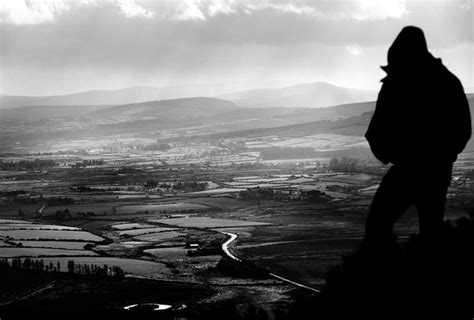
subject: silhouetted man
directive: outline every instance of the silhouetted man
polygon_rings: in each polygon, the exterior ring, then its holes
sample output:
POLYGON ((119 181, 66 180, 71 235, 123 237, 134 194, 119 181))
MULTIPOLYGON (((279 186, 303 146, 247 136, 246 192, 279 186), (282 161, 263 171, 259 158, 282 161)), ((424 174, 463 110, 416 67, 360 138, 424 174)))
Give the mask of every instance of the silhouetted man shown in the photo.
POLYGON ((450 184, 453 163, 468 141, 471 135, 471 123, 469 107, 463 88, 459 80, 442 64, 441 59, 434 58, 428 50, 423 32, 420 28, 410 26, 403 28, 388 51, 388 65, 381 68, 387 73, 378 96, 376 108, 365 136, 375 157, 385 164, 392 163, 393 165, 384 177, 376 193, 367 218, 365 243, 380 246, 390 245, 392 237, 393 225, 413 203, 417 207, 421 236, 434 234, 443 221, 447 190, 450 184))

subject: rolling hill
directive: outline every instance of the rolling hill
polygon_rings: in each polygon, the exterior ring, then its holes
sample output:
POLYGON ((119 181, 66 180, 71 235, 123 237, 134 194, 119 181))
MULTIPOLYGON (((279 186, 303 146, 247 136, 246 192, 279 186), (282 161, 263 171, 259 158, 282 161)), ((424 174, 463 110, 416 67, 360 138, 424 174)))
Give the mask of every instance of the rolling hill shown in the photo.
MULTIPOLYGON (((301 137, 314 134, 331 134, 361 136, 365 133, 367 125, 375 106, 374 101, 341 105, 327 108, 242 108, 229 101, 213 98, 194 97, 190 98, 152 101, 141 103, 112 106, 62 106, 24 107, 5 110, 0 110, 0 119, 2 123, 1 141, 5 146, 21 143, 35 144, 40 141, 67 140, 103 137, 120 134, 155 133, 161 131, 173 130, 174 139, 198 140, 270 136, 275 135, 291 137, 301 137)), ((468 94, 472 114, 474 115, 474 94, 468 94)), ((474 150, 474 139, 471 139, 468 150, 474 150)))
POLYGON ((157 88, 147 87, 132 87, 119 90, 97 90, 64 95, 42 96, 25 96, 3 95, 0 96, 0 108, 4 109, 9 108, 13 108, 25 106, 57 106, 62 105, 66 106, 77 105, 115 105, 127 103, 134 103, 160 99, 160 93, 157 88))
POLYGON ((31 121, 47 119, 64 119, 74 117, 83 117, 90 112, 96 111, 110 106, 78 105, 62 105, 56 106, 29 106, 5 109, 0 109, 0 121, 12 121, 16 122, 25 121, 31 121))
MULTIPOLYGON (((0 95, 0 109, 16 108, 26 106, 57 106, 62 105, 66 106, 85 105, 118 105, 129 104, 166 99, 173 99, 197 96, 214 96, 213 92, 227 92, 232 91, 232 86, 217 83, 212 89, 207 85, 164 87, 132 87, 116 90, 96 90, 63 95, 35 96, 0 95)), ((376 97, 375 92, 362 90, 342 88, 327 83, 319 82, 317 83, 302 84, 276 89, 261 89, 239 92, 217 96, 219 98, 232 101, 240 106, 259 107, 279 106, 286 107, 324 107, 346 103, 351 103, 372 100, 376 97)))
POLYGON ((96 90, 62 95, 40 96, 28 96, 0 95, 0 109, 14 108, 25 106, 56 106, 63 105, 67 106, 82 105, 117 105, 137 103, 165 99, 174 99, 198 96, 212 96, 221 92, 229 92, 228 85, 220 84, 216 84, 215 86, 203 85, 175 86, 165 87, 132 87, 116 90, 96 90))
MULTIPOLYGON (((219 139, 258 138, 269 136, 281 136, 289 138, 295 138, 318 134, 331 134, 355 136, 363 136, 366 131, 375 107, 375 102, 365 102, 367 103, 349 104, 322 109, 315 109, 313 116, 315 116, 317 111, 328 111, 327 118, 322 115, 312 118, 306 113, 306 121, 302 121, 297 123, 274 127, 256 127, 243 130, 229 131, 199 136, 199 135, 187 138, 196 140, 219 139), (314 119, 308 123, 307 119, 314 119), (340 117, 333 117, 336 115, 340 115, 340 117)), ((468 94, 467 96, 470 107, 471 117, 471 122, 474 129, 474 94, 468 94)), ((464 152, 474 152, 474 136, 468 143, 464 152)))
POLYGON ((216 98, 198 97, 186 98, 167 100, 150 101, 142 103, 128 104, 111 107, 92 112, 88 114, 89 117, 120 121, 143 120, 158 118, 162 120, 166 119, 173 120, 177 120, 195 118, 212 115, 219 113, 228 112, 239 108, 232 102, 216 98))
POLYGON ((5 109, 0 109, 0 121, 30 121, 48 119, 64 119, 81 117, 85 117, 92 123, 96 120, 114 121, 118 122, 122 121, 137 120, 147 120, 155 118, 166 119, 181 119, 207 115, 230 111, 238 108, 235 104, 231 102, 213 98, 184 98, 180 99, 151 101, 140 103, 127 104, 115 106, 101 105, 77 105, 71 106, 67 105, 33 106, 29 106, 5 109))
POLYGON ((306 108, 309 107, 314 108, 327 107, 344 104, 375 100, 377 91, 353 89, 340 87, 324 82, 314 82, 316 83, 301 84, 275 89, 259 89, 239 92, 218 96, 220 98, 232 101, 238 105, 244 107, 302 107, 306 108))

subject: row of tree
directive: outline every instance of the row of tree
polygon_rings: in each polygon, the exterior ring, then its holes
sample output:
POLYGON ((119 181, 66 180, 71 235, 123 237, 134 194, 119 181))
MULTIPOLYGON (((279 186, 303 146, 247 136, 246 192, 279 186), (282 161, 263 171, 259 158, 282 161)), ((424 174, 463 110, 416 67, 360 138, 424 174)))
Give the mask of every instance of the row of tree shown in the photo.
POLYGON ((138 149, 145 151, 166 151, 171 149, 171 147, 169 144, 165 143, 153 143, 155 144, 150 144, 141 146, 137 146, 137 150, 138 149))
POLYGON ((34 197, 27 195, 29 196, 15 196, 13 200, 15 203, 20 204, 33 204, 42 203, 46 204, 50 206, 54 206, 69 205, 74 204, 74 199, 70 197, 54 197, 43 198, 43 196, 42 195, 38 196, 32 196, 34 197))
POLYGON ((263 200, 301 200, 311 202, 319 202, 330 201, 332 198, 325 193, 317 190, 299 191, 295 191, 291 190, 288 192, 284 192, 277 190, 273 190, 269 188, 261 188, 257 187, 257 188, 247 190, 239 192, 239 197, 244 200, 258 201, 263 200))
POLYGON ((73 260, 69 260, 67 264, 68 272, 72 274, 88 275, 103 276, 109 276, 119 278, 124 278, 124 271, 120 267, 116 266, 109 266, 105 264, 102 266, 97 265, 81 264, 76 264, 73 260))
MULTIPOLYGON (((12 270, 41 271, 46 272, 61 272, 61 265, 59 261, 55 264, 52 262, 47 263, 42 259, 33 259, 28 257, 26 258, 14 257, 16 258, 0 258, 0 272, 12 270)), ((93 276, 105 276, 119 278, 123 278, 125 274, 121 268, 117 266, 109 266, 105 264, 101 266, 93 264, 77 264, 72 260, 67 261, 67 267, 68 273, 73 274, 93 276)))
POLYGON ((92 159, 90 160, 83 160, 82 162, 78 162, 72 165, 72 168, 76 169, 89 166, 102 165, 106 162, 102 159, 92 159))
POLYGON ((270 160, 291 159, 304 159, 313 158, 317 156, 316 152, 313 148, 307 147, 269 147, 260 149, 260 153, 262 160, 270 160))
POLYGON ((169 189, 176 190, 183 190, 189 192, 204 191, 208 187, 208 183, 206 182, 201 182, 193 181, 189 182, 185 181, 185 182, 178 181, 178 182, 174 184, 170 184, 164 183, 160 184, 158 181, 150 179, 145 183, 144 188, 147 189, 152 189, 160 187, 161 188, 169 190, 169 189))
POLYGON ((39 271, 54 272, 58 272, 61 270, 60 261, 53 265, 53 262, 45 263, 43 259, 39 259, 25 258, 16 257, 14 258, 0 258, 0 271, 17 270, 39 271))
POLYGON ((343 158, 332 158, 329 163, 327 168, 331 171, 337 172, 354 173, 359 172, 359 159, 342 157, 343 158))
POLYGON ((15 171, 24 170, 29 171, 38 170, 42 170, 50 168, 55 166, 58 164, 52 160, 46 160, 36 159, 35 160, 31 160, 9 161, 0 161, 0 170, 10 170, 15 171))

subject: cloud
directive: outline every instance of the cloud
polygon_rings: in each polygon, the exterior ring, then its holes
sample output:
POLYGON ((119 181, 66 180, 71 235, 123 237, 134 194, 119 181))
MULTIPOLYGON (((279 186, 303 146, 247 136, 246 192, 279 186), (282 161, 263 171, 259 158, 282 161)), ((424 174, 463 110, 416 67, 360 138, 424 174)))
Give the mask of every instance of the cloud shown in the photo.
POLYGON ((248 15, 260 11, 268 10, 290 14, 304 15, 321 19, 338 20, 352 19, 359 20, 380 20, 390 18, 399 18, 408 13, 406 6, 406 0, 357 0, 335 1, 331 2, 323 1, 285 0, 242 0, 238 1, 234 0, 185 0, 178 5, 177 14, 180 20, 207 20, 202 12, 207 12, 208 16, 213 17, 220 14, 226 15, 244 13, 248 15))
POLYGON ((17 24, 36 24, 55 21, 56 17, 67 11, 83 7, 94 7, 113 6, 119 9, 118 13, 127 18, 140 18, 149 19, 157 17, 164 19, 183 21, 189 20, 196 21, 203 21, 221 15, 234 15, 243 14, 250 15, 262 11, 269 11, 291 15, 301 15, 324 20, 378 20, 390 18, 400 18, 408 13, 406 6, 406 0, 360 0, 326 1, 286 0, 181 0, 149 2, 151 1, 142 1, 148 8, 140 4, 140 0, 77 0, 73 1, 67 0, 2 0, 0 10, 0 23, 17 24))
POLYGON ((133 0, 116 0, 116 4, 120 9, 121 14, 128 18, 133 17, 148 18, 152 18, 157 14, 153 11, 144 9, 143 7, 139 5, 133 0))
POLYGON ((121 15, 128 18, 134 17, 143 18, 154 18, 155 12, 145 9, 133 0, 77 0, 73 1, 61 0, 2 0, 0 6, 0 23, 19 25, 27 25, 51 22, 55 21, 58 16, 68 11, 82 7, 95 7, 109 5, 118 7, 121 15))
POLYGON ((33 1, 3 0, 0 5, 0 22, 15 24, 36 24, 44 22, 49 22, 54 20, 56 15, 58 15, 70 9, 70 7, 66 2, 59 0, 43 1, 39 0, 33 1))
POLYGON ((357 3, 358 10, 353 13, 352 17, 358 20, 373 19, 400 18, 404 15, 408 13, 406 6, 406 0, 382 0, 384 1, 376 0, 358 0, 357 3))
POLYGON ((201 4, 202 4, 200 0, 183 0, 178 6, 175 14, 170 18, 173 20, 182 20, 180 21, 187 20, 206 20, 204 15, 200 8, 201 4))
POLYGON ((209 2, 209 4, 207 10, 208 15, 212 17, 221 14, 227 15, 236 13, 236 1, 234 0, 225 1, 219 0, 213 0, 209 2))

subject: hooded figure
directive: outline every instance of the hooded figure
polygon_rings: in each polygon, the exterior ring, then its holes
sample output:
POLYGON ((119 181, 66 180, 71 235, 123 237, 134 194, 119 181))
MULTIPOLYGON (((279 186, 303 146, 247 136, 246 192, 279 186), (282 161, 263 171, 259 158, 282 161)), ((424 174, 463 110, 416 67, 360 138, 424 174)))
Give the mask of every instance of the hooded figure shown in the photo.
POLYGON ((442 64, 441 59, 434 58, 429 51, 423 32, 420 28, 409 26, 402 29, 388 51, 388 65, 381 68, 387 73, 378 96, 376 107, 365 136, 375 157, 385 164, 392 163, 375 196, 367 219, 366 230, 366 241, 373 243, 377 241, 391 241, 393 225, 412 203, 416 205, 419 217, 421 234, 430 233, 442 223, 447 190, 451 179, 452 164, 464 148, 471 136, 471 121, 469 107, 463 88, 459 80, 442 64))

